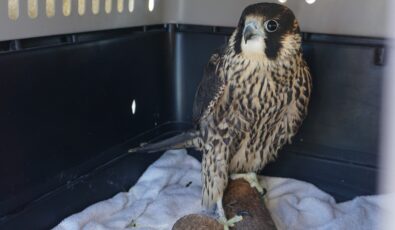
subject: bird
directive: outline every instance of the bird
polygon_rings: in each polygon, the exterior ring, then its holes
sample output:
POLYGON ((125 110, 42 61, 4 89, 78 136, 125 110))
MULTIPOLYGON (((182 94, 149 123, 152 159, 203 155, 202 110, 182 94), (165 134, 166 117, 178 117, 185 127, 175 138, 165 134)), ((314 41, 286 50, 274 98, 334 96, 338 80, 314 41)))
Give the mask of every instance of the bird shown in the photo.
POLYGON ((202 152, 202 203, 207 209, 216 205, 220 223, 227 229, 242 220, 242 216, 236 216, 227 220, 222 204, 222 197, 230 179, 244 178, 262 194, 264 188, 258 183, 257 174, 268 163, 275 160, 280 148, 291 141, 299 129, 307 114, 312 87, 312 79, 309 68, 303 56, 301 43, 302 38, 298 22, 293 12, 284 5, 273 3, 257 3, 247 6, 243 11, 237 26, 226 43, 212 54, 204 70, 203 76, 196 92, 193 107, 193 119, 194 127, 190 130, 160 142, 145 145, 129 150, 129 152, 156 152, 162 150, 186 148, 194 148, 202 152))

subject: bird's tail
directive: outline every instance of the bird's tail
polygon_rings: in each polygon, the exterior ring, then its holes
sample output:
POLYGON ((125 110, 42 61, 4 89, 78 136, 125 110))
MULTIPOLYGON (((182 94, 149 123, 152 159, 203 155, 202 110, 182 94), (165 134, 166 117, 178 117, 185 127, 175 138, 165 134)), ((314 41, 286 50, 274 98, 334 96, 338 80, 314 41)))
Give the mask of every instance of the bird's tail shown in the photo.
POLYGON ((129 153, 142 152, 146 152, 150 153, 155 152, 168 150, 172 149, 193 148, 199 148, 200 144, 200 136, 198 131, 187 131, 189 132, 185 132, 178 135, 155 143, 145 144, 139 147, 133 148, 128 151, 129 153))

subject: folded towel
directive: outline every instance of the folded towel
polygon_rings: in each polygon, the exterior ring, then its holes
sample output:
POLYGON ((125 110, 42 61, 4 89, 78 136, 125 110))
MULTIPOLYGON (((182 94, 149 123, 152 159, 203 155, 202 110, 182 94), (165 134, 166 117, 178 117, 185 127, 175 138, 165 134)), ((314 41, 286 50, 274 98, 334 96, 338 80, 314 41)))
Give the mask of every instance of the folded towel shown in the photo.
MULTIPOLYGON (((165 153, 162 157, 152 164, 129 191, 120 193, 112 198, 92 205, 81 212, 65 218, 54 230, 101 229, 122 229, 126 228, 142 230, 157 229, 169 230, 180 217, 189 214, 202 212, 201 199, 200 163, 194 158, 188 155, 186 150, 173 150, 165 153)), ((358 197, 350 201, 337 204, 333 197, 308 183, 291 179, 268 177, 260 177, 260 181, 267 186, 267 206, 278 229, 293 229, 297 230, 316 229, 345 229, 350 230, 355 229, 362 230, 380 229, 379 216, 382 210, 381 203, 394 197, 386 195, 358 197)))

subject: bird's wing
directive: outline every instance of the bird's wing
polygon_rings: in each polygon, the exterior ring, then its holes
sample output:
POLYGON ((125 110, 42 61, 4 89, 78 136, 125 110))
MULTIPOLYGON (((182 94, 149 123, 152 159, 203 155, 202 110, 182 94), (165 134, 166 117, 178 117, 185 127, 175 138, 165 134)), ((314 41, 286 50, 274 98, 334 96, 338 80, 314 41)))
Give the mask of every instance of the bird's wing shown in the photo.
POLYGON ((196 92, 194 101, 193 110, 193 121, 196 123, 209 114, 217 103, 219 99, 222 95, 224 90, 224 83, 218 74, 218 68, 220 68, 222 55, 222 49, 218 49, 211 57, 204 71, 204 74, 196 92))

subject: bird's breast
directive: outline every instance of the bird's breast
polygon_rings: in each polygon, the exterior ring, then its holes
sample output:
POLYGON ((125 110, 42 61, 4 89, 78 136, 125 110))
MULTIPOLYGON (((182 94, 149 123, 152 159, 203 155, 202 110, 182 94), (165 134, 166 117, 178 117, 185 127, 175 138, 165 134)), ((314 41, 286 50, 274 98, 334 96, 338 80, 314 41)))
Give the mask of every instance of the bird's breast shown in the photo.
POLYGON ((282 108, 286 104, 288 95, 287 91, 287 87, 279 85, 273 78, 270 73, 266 72, 259 68, 256 68, 240 73, 228 82, 228 86, 225 91, 223 99, 221 112, 229 111, 233 115, 235 114, 241 116, 242 119, 248 122, 252 125, 256 123, 263 116, 272 116, 282 108))

